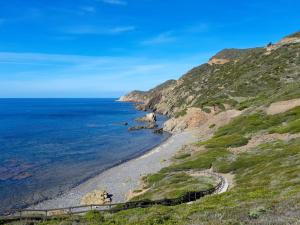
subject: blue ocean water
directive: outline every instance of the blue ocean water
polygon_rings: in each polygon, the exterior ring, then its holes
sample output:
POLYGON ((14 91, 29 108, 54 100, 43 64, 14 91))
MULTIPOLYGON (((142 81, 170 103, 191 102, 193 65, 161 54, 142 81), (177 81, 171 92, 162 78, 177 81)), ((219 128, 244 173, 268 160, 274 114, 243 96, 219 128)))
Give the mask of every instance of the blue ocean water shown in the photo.
MULTIPOLYGON (((62 193, 87 179, 96 175, 105 169, 126 160, 142 154, 168 138, 168 134, 153 134, 151 130, 128 131, 128 127, 137 125, 136 118, 144 115, 145 112, 137 111, 131 103, 116 102, 115 99, 0 99, 0 212, 13 208, 22 207, 35 202, 50 198, 62 193), (123 125, 124 122, 129 122, 128 126, 123 125)), ((157 123, 162 124, 166 118, 159 115, 157 123)))

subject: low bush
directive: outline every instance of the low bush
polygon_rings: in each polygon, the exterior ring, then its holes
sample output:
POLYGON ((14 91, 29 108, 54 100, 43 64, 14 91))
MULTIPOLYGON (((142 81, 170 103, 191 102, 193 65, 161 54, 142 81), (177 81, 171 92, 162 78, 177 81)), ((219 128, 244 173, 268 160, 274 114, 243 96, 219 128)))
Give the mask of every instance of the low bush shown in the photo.
POLYGON ((99 224, 104 221, 104 217, 99 211, 93 210, 85 214, 85 220, 89 222, 89 224, 99 224))
POLYGON ((199 145, 203 145, 207 148, 222 148, 235 147, 239 147, 247 144, 248 143, 248 139, 240 135, 236 135, 236 134, 234 135, 226 135, 218 137, 214 137, 207 141, 199 143, 199 145))

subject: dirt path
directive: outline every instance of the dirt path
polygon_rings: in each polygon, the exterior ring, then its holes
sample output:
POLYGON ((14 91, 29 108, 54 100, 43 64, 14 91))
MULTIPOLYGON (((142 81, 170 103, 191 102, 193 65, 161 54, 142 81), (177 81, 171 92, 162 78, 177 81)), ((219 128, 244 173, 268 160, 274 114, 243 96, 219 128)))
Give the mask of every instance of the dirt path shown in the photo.
POLYGON ((219 181, 217 182, 222 182, 222 183, 219 189, 218 188, 214 194, 220 194, 226 192, 233 183, 233 181, 234 175, 230 174, 224 174, 212 172, 212 169, 208 169, 210 170, 194 171, 189 171, 188 174, 192 176, 201 176, 214 177, 219 181))

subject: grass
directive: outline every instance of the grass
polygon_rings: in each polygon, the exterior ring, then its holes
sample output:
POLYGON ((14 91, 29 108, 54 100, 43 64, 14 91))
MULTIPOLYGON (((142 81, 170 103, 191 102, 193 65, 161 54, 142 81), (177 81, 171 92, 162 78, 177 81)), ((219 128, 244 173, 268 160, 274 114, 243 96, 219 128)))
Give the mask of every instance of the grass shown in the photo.
MULTIPOLYGON (((166 210, 164 215, 168 215, 162 224, 190 224, 190 220, 194 224, 239 224, 238 221, 245 221, 246 224, 253 222, 255 224, 272 224, 272 219, 277 221, 284 217, 284 213, 290 213, 282 206, 294 203, 294 207, 300 208, 300 198, 299 191, 300 178, 298 175, 300 172, 300 139, 285 143, 279 142, 262 145, 255 151, 239 155, 233 162, 229 163, 232 171, 236 174, 236 186, 228 192, 221 195, 209 196, 192 205, 182 205, 165 209, 165 207, 152 208, 146 211, 140 210, 134 210, 121 215, 124 220, 124 224, 127 224, 128 219, 136 216, 141 223, 139 224, 151 224, 151 218, 147 213, 160 212, 166 210), (268 215, 272 216, 270 223, 268 215), (293 199, 289 198, 293 195, 293 199)), ((293 217, 289 217, 285 222, 292 221, 293 217)), ((120 218, 120 215, 113 216, 120 218)))
MULTIPOLYGON (((197 169, 207 169, 212 167, 215 171, 235 174, 235 186, 229 191, 220 195, 207 196, 191 205, 184 204, 172 207, 157 206, 146 209, 134 209, 113 214, 104 214, 102 224, 120 224, 124 225, 135 224, 144 225, 157 224, 239 224, 242 220, 245 224, 294 224, 300 216, 300 138, 285 142, 280 141, 262 144, 251 151, 235 155, 230 152, 225 148, 245 144, 239 142, 243 137, 263 130, 271 131, 270 127, 282 132, 291 131, 297 132, 300 110, 300 106, 285 113, 269 116, 261 112, 251 115, 241 116, 218 130, 212 139, 198 144, 207 148, 195 154, 178 159, 175 163, 155 174, 143 178, 150 190, 135 199, 154 199, 166 197, 177 197, 191 190, 206 188, 212 185, 211 180, 202 180, 208 178, 192 177, 183 171, 197 169), (282 223, 277 221, 285 221, 282 223)), ((89 223, 93 224, 94 219, 81 218, 80 224, 89 223)), ((60 222, 50 224, 62 224, 60 222)))
POLYGON ((191 154, 189 153, 183 153, 178 155, 177 156, 176 154, 174 158, 178 160, 187 158, 191 156, 191 154))
POLYGON ((188 192, 206 190, 212 188, 215 182, 214 178, 206 177, 195 177, 188 174, 184 172, 177 173, 172 173, 164 174, 163 179, 156 179, 156 181, 151 180, 151 184, 148 184, 151 189, 143 194, 136 197, 131 200, 140 200, 145 199, 152 200, 163 199, 165 198, 170 199, 177 198, 182 196, 188 192))
POLYGON ((230 152, 223 148, 219 148, 221 149, 213 149, 200 153, 196 156, 191 157, 190 159, 184 162, 174 164, 161 170, 161 173, 165 173, 170 172, 188 170, 200 170, 207 169, 211 168, 212 164, 219 158, 225 157, 231 154, 230 153, 230 152))
POLYGON ((282 125, 272 129, 271 130, 270 132, 273 133, 281 133, 279 134, 288 133, 293 133, 291 134, 299 133, 300 131, 300 119, 295 120, 291 121, 284 125, 282 125))
MULTIPOLYGON (((180 79, 180 83, 168 94, 172 98, 167 98, 160 103, 168 105, 168 112, 175 115, 190 106, 202 108, 203 109, 209 107, 218 105, 223 106, 226 104, 239 109, 262 106, 280 100, 287 100, 300 97, 299 66, 299 57, 298 53, 300 48, 300 44, 285 46, 274 51, 269 55, 265 55, 265 49, 261 48, 251 49, 245 51, 241 54, 236 62, 230 62, 223 65, 210 65, 205 64, 195 68, 190 71, 180 79), (238 102, 232 99, 235 97, 241 97, 249 99, 243 102, 238 102), (186 96, 192 96, 194 100, 191 103, 186 101, 186 96)), ((242 50, 236 50, 238 53, 242 50)))
MULTIPOLYGON (((277 142, 261 145, 256 150, 238 155, 232 162, 227 162, 236 176, 235 183, 237 184, 229 191, 220 195, 207 196, 191 205, 184 204, 172 207, 157 206, 146 209, 135 209, 121 212, 114 214, 104 214, 104 224, 108 225, 115 224, 127 225, 132 224, 146 225, 155 224, 178 224, 182 225, 189 224, 240 224, 241 220, 245 224, 295 224, 300 215, 300 146, 300 138, 287 143, 277 142)), ((183 176, 178 177, 174 177, 174 182, 178 180, 183 183, 183 176)), ((86 223, 84 217, 82 223, 86 223)))
POLYGON ((203 145, 207 148, 222 148, 235 147, 239 147, 247 144, 248 143, 248 139, 240 135, 234 134, 232 135, 226 135, 218 137, 214 137, 211 139, 207 141, 199 143, 198 145, 203 145))
POLYGON ((300 106, 290 110, 284 113, 279 114, 270 116, 262 112, 260 112, 253 114, 239 117, 235 119, 230 123, 221 128, 216 132, 215 137, 220 137, 228 135, 244 135, 256 133, 256 132, 266 130, 270 130, 270 132, 277 132, 282 133, 291 131, 292 132, 298 132, 297 125, 299 124, 300 112, 300 106), (283 123, 288 123, 287 126, 281 124, 283 123), (282 128, 287 128, 285 129, 279 130, 282 128))

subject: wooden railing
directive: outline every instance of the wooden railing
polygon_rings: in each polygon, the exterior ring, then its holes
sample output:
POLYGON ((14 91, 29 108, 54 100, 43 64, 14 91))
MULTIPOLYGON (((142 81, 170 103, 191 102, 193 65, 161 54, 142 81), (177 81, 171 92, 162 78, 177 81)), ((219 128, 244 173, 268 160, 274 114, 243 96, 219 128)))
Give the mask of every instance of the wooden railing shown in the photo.
POLYGON ((28 219, 46 219, 50 217, 69 215, 82 214, 92 210, 103 211, 111 212, 112 213, 120 211, 125 210, 136 208, 145 208, 157 205, 172 206, 190 202, 197 200, 203 197, 217 192, 224 187, 225 181, 223 177, 215 173, 205 172, 208 175, 216 177, 219 181, 217 185, 210 189, 203 191, 188 192, 184 195, 180 197, 171 199, 149 200, 134 201, 122 203, 118 203, 101 205, 94 204, 90 205, 83 205, 71 207, 62 208, 44 209, 25 209, 13 212, 8 215, 0 217, 0 219, 5 220, 28 219))

